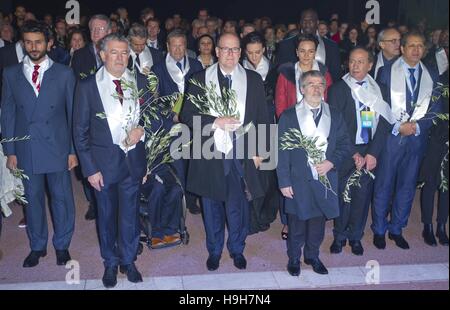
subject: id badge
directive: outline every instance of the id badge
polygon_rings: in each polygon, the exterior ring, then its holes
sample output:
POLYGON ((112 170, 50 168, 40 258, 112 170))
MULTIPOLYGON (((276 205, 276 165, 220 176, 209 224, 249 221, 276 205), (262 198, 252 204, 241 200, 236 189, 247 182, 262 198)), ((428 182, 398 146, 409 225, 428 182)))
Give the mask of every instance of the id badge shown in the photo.
POLYGON ((361 118, 362 128, 369 128, 373 129, 374 121, 375 114, 374 111, 361 111, 361 118))

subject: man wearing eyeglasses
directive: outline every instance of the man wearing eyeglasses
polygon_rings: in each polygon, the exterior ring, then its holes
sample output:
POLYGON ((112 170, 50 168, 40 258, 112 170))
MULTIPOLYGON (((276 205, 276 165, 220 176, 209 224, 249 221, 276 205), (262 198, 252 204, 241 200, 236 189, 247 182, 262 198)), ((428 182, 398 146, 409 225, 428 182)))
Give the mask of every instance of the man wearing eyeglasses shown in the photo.
POLYGON ((279 141, 277 174, 280 191, 285 198, 285 211, 288 216, 288 229, 287 252, 289 258, 287 269, 291 276, 300 276, 300 259, 303 253, 305 264, 312 266, 313 271, 319 274, 328 274, 328 271, 319 258, 319 250, 324 238, 326 220, 339 217, 338 176, 337 170, 344 161, 351 156, 351 143, 344 120, 340 113, 333 105, 329 105, 322 100, 326 86, 325 77, 318 70, 310 70, 301 76, 301 91, 304 98, 298 103, 284 112, 279 121, 278 131, 279 141), (282 150, 281 145, 283 135, 291 129, 298 129, 306 138, 315 139, 315 148, 325 153, 321 162, 313 164, 304 149, 282 150), (320 182, 320 177, 327 177, 329 181, 329 188, 320 182))
POLYGON ((400 53, 400 42, 401 36, 396 28, 387 28, 380 32, 378 39, 378 43, 381 50, 377 56, 377 60, 375 65, 370 73, 373 78, 376 79, 378 72, 380 68, 386 65, 391 65, 399 57, 400 53))
MULTIPOLYGON (((225 224, 227 224, 228 232, 227 248, 233 260, 234 266, 239 269, 246 269, 247 262, 243 254, 249 226, 250 201, 264 196, 264 190, 258 176, 258 169, 261 163, 261 158, 258 153, 248 147, 250 142, 247 134, 239 137, 235 132, 239 127, 247 125, 252 121, 258 137, 258 124, 269 124, 265 99, 265 94, 263 82, 260 75, 253 71, 245 69, 239 64, 241 53, 239 37, 235 34, 226 33, 219 38, 216 52, 219 62, 192 76, 198 83, 215 86, 214 90, 217 96, 226 99, 226 90, 231 90, 236 94, 235 101, 239 116, 231 117, 223 117, 208 115, 201 115, 195 105, 188 98, 180 115, 182 121, 193 129, 194 137, 201 136, 201 151, 194 149, 194 159, 190 159, 187 182, 187 190, 202 197, 204 222, 206 234, 206 245, 209 255, 206 264, 208 270, 213 271, 219 268, 219 264, 224 245, 225 233, 225 224), (194 117, 201 120, 201 129, 194 126, 194 117), (239 159, 235 154, 244 154, 239 159)), ((205 96, 205 91, 191 83, 188 89, 189 94, 195 96, 205 96)))
POLYGON ((374 198, 372 206, 372 223, 371 227, 374 234, 373 244, 380 250, 386 247, 385 235, 387 231, 389 239, 393 240, 397 246, 404 250, 409 249, 409 244, 402 235, 402 231, 407 225, 415 194, 419 168, 427 147, 427 142, 435 113, 440 112, 440 99, 434 99, 438 78, 438 72, 420 62, 424 55, 426 38, 420 32, 409 32, 402 37, 401 46, 402 56, 390 66, 385 66, 378 72, 377 81, 382 91, 384 100, 390 104, 395 123, 389 129, 385 146, 379 160, 377 175, 374 188, 374 198), (388 221, 388 215, 390 208, 390 218, 388 221))
POLYGON ((104 15, 99 14, 91 17, 89 24, 90 36, 92 43, 85 46, 85 47, 75 51, 72 59, 71 66, 77 79, 82 79, 94 74, 103 64, 100 55, 100 51, 98 45, 100 40, 111 33, 111 24, 109 18, 104 15))

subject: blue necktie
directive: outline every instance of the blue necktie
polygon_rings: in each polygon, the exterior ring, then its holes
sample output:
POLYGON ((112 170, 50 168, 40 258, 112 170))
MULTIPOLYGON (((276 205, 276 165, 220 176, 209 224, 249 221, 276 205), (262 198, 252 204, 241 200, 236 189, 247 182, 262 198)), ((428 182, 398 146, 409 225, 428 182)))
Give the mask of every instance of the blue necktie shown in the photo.
POLYGON ((227 88, 230 89, 231 89, 232 85, 232 81, 231 77, 233 76, 230 75, 226 75, 225 77, 227 84, 227 88))
POLYGON ((416 69, 414 68, 409 68, 410 75, 411 89, 412 87, 411 92, 412 93, 414 93, 415 88, 416 84, 416 79, 414 74, 416 69))
MULTIPOLYGON (((368 144, 370 140, 371 136, 371 128, 362 127, 361 125, 361 129, 360 136, 364 143, 364 144, 368 144)), ((368 111, 367 107, 361 102, 359 102, 359 107, 362 108, 364 107, 363 111, 368 111)), ((366 82, 364 81, 359 81, 361 82, 355 82, 362 87, 366 82)), ((362 123, 362 120, 361 121, 362 123)))
POLYGON ((176 64, 179 69, 183 72, 182 64, 179 62, 176 63, 176 64))
POLYGON ((136 64, 140 67, 140 62, 139 55, 140 54, 136 53, 136 57, 135 60, 136 64))
POLYGON ((412 113, 412 105, 416 103, 416 101, 415 94, 416 94, 415 90, 416 84, 417 82, 414 74, 416 69, 414 68, 408 68, 408 69, 410 73, 410 77, 411 89, 412 87, 410 94, 411 92, 411 101, 409 101, 407 100, 406 104, 406 108, 408 113, 412 113))

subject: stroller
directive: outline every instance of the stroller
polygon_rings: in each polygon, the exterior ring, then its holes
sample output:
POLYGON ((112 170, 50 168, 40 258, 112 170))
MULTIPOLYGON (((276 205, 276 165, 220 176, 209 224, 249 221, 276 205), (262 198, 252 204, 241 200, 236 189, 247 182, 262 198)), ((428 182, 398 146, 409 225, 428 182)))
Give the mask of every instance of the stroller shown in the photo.
POLYGON ((189 234, 185 225, 186 213, 186 206, 185 193, 181 182, 175 172, 175 170, 170 164, 166 164, 149 176, 146 182, 142 187, 140 203, 140 221, 141 235, 140 240, 141 244, 145 244, 149 249, 156 249, 174 246, 181 244, 187 245, 189 241, 189 234), (161 237, 167 229, 179 236, 176 241, 169 244, 163 244, 155 245, 151 243, 155 236, 161 237))

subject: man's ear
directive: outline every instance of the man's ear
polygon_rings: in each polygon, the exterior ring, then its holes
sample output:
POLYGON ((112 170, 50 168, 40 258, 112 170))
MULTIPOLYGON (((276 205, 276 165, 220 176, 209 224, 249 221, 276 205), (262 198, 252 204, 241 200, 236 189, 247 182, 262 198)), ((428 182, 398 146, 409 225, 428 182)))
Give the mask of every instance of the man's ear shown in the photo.
POLYGON ((106 57, 106 53, 102 50, 101 49, 100 53, 99 53, 103 63, 104 61, 105 63, 106 57))

